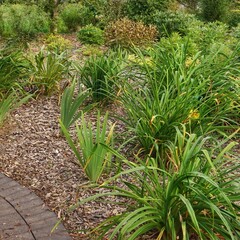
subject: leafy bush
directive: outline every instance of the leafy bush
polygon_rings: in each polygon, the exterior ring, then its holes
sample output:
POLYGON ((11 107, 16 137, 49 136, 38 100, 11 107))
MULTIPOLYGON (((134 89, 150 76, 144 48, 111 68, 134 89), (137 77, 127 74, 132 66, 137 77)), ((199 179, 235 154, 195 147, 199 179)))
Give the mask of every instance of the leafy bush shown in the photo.
POLYGON ((81 49, 82 54, 85 56, 91 56, 96 55, 94 56, 99 56, 104 54, 104 51, 96 45, 84 45, 81 49))
POLYGON ((115 46, 130 47, 133 45, 138 46, 147 46, 153 43, 156 39, 157 34, 157 30, 156 27, 152 26, 147 26, 145 25, 141 22, 137 22, 130 20, 126 18, 123 18, 109 24, 105 29, 106 42, 111 46, 115 46))
POLYGON ((80 29, 77 36, 79 41, 80 41, 85 44, 96 44, 100 45, 104 43, 104 40, 103 31, 99 28, 92 25, 88 25, 80 29))
POLYGON ((235 47, 237 43, 237 41, 234 37, 233 38, 229 32, 228 26, 226 24, 219 22, 205 23, 196 20, 191 23, 189 21, 187 29, 187 35, 191 42, 193 42, 198 46, 199 50, 203 51, 205 54, 210 52, 209 51, 209 50, 213 44, 217 43, 218 44, 224 44, 231 49, 235 47))
POLYGON ((168 0, 160 0, 162 1, 154 0, 128 0, 124 2, 123 10, 125 15, 126 16, 131 19, 138 19, 138 20, 150 15, 153 11, 158 10, 162 11, 166 11, 168 8, 170 1, 168 0))
POLYGON ((93 100, 98 102, 103 100, 108 101, 116 97, 115 95, 117 88, 117 82, 119 78, 118 75, 121 69, 122 59, 121 52, 111 52, 103 55, 97 56, 90 56, 86 61, 83 66, 80 65, 76 65, 76 69, 79 71, 80 77, 79 82, 83 84, 87 89, 91 89, 92 93, 93 100))
POLYGON ((201 15, 204 20, 207 21, 211 22, 218 21, 226 22, 228 17, 228 14, 231 2, 228 0, 203 0, 200 2, 201 6, 201 15))
POLYGON ((195 16, 193 15, 180 12, 166 11, 153 11, 151 14, 143 18, 143 21, 147 24, 151 24, 157 27, 158 33, 159 33, 159 37, 168 36, 172 34, 170 33, 177 32, 182 35, 186 34, 187 27, 195 20, 195 16))
POLYGON ((35 5, 14 4, 12 5, 0 5, 0 32, 2 36, 9 37, 33 37, 39 33, 45 33, 49 32, 50 25, 49 23, 49 19, 46 13, 35 5))
POLYGON ((178 45, 186 44, 187 41, 187 49, 186 47, 187 52, 186 54, 190 57, 196 55, 200 50, 199 51, 200 46, 187 36, 182 36, 177 32, 173 32, 170 36, 166 37, 162 37, 159 42, 159 45, 167 51, 171 51, 172 48, 176 49, 180 46, 178 45))
POLYGON ((111 163, 112 154, 104 147, 100 144, 102 143, 110 147, 114 146, 113 145, 113 135, 114 125, 111 126, 107 134, 107 127, 108 113, 105 114, 103 123, 101 124, 100 112, 98 112, 97 119, 97 124, 95 132, 91 123, 91 122, 85 119, 83 113, 81 119, 81 125, 76 126, 76 130, 78 139, 79 146, 81 150, 81 152, 77 149, 77 145, 75 145, 69 133, 66 129, 64 125, 60 122, 62 130, 64 134, 69 145, 79 161, 80 164, 84 170, 90 181, 97 182, 105 168, 107 166, 111 163))
POLYGON ((64 7, 60 10, 59 16, 68 30, 69 31, 75 31, 79 28, 78 27, 93 23, 94 21, 94 16, 93 14, 88 7, 85 6, 80 3, 69 3, 62 6, 64 7))
POLYGON ((236 27, 232 28, 231 35, 232 33, 233 37, 237 38, 239 41, 240 37, 240 22, 236 27))
MULTIPOLYGON (((108 192, 100 193, 79 202, 80 204, 100 198, 106 199, 106 196, 115 196, 122 197, 124 201, 125 210, 117 215, 110 217, 91 232, 91 238, 94 232, 98 240, 105 237, 109 239, 139 239, 138 237, 143 235, 150 237, 150 235, 157 239, 169 240, 170 239, 192 239, 192 237, 202 239, 230 239, 234 240, 240 238, 239 212, 240 208, 237 202, 240 200, 239 183, 239 177, 233 172, 239 169, 239 164, 235 164, 231 163, 228 170, 224 166, 228 161, 224 154, 235 144, 231 144, 218 153, 219 145, 210 152, 204 146, 209 139, 200 137, 198 139, 195 134, 188 134, 183 128, 182 132, 177 129, 175 141, 168 144, 169 154, 169 159, 162 159, 164 165, 168 165, 168 169, 158 167, 155 158, 148 157, 145 161, 140 160, 132 162, 126 159, 112 149, 112 153, 121 159, 128 168, 100 185, 100 187, 108 190, 108 192)), ((115 204, 124 204, 121 202, 112 202, 115 204)))
POLYGON ((71 42, 68 40, 59 35, 50 34, 47 38, 46 40, 47 46, 48 51, 52 51, 57 53, 58 54, 59 54, 65 51, 71 47, 71 42))

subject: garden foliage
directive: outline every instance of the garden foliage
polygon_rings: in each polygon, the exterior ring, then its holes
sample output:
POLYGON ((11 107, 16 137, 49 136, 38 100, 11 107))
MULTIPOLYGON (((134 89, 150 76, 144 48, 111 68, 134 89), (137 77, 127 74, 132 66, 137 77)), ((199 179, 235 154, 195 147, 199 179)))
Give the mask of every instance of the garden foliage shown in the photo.
MULTIPOLYGON (((219 152, 219 146, 217 146, 210 151, 204 145, 210 139, 202 137, 198 137, 194 134, 188 134, 184 127, 176 130, 175 140, 167 145, 169 157, 161 158, 163 163, 162 167, 158 167, 157 158, 148 157, 144 160, 129 161, 115 151, 105 147, 123 161, 129 168, 105 181, 100 187, 108 190, 108 193, 100 193, 79 202, 81 204, 99 198, 104 198, 107 196, 115 196, 131 200, 128 205, 125 200, 126 210, 115 216, 110 217, 91 232, 91 237, 95 233, 96 239, 103 239, 104 236, 108 236, 108 239, 129 239, 133 240, 142 235, 148 234, 156 239, 168 240, 171 239, 181 239, 188 240, 196 237, 203 240, 220 238, 236 240, 240 237, 239 218, 239 206, 236 201, 239 201, 239 179, 232 171, 239 171, 239 164, 233 165, 227 169, 223 167, 227 161, 224 156, 226 152, 234 146, 234 142, 219 152), (128 182, 129 176, 132 181, 128 182), (116 185, 117 181, 120 185, 116 185)), ((112 203, 114 204, 122 204, 122 201, 112 203)))
POLYGON ((16 4, 10 5, 0 5, 0 32, 2 36, 7 37, 33 37, 40 33, 46 33, 50 31, 50 25, 48 15, 41 9, 35 5, 28 6, 23 4, 16 4))
POLYGON ((84 114, 81 115, 81 124, 76 126, 76 130, 78 142, 75 144, 69 133, 61 121, 60 122, 62 130, 65 136, 67 141, 77 158, 81 166, 85 172, 88 177, 90 181, 97 182, 104 170, 111 165, 112 153, 105 148, 102 144, 104 144, 109 147, 113 147, 113 137, 114 123, 108 131, 107 125, 108 121, 108 113, 106 113, 104 117, 103 122, 101 121, 100 112, 98 112, 97 119, 97 125, 94 131, 93 126, 91 122, 86 120, 84 114), (78 147, 81 147, 79 152, 78 147))
MULTIPOLYGON (((240 89, 240 64, 239 25, 232 23, 235 28, 219 21, 228 22, 225 1, 201 1, 201 5, 196 1, 180 0, 195 16, 171 9, 168 0, 159 1, 151 0, 117 0, 115 5, 113 0, 86 0, 81 1, 70 1, 58 6, 58 30, 68 32, 77 31, 77 37, 82 43, 103 45, 105 39, 108 46, 85 46, 80 49, 88 58, 75 61, 73 68, 66 52, 70 47, 69 42, 59 35, 49 35, 46 39, 47 50, 41 49, 38 53, 24 54, 24 50, 4 48, 0 52, 0 124, 2 124, 10 112, 31 97, 26 91, 49 95, 64 90, 61 98, 60 113, 60 127, 63 134, 89 180, 96 187, 103 188, 103 192, 80 201, 79 204, 98 199, 98 201, 111 199, 112 203, 126 206, 120 213, 107 219, 89 233, 91 238, 95 234, 98 239, 127 239, 134 240, 145 235, 159 240, 180 239, 184 240, 197 239, 225 239, 238 240, 240 236, 240 202, 239 159, 233 157, 230 151, 235 145, 233 137, 239 137, 240 89), (93 106, 104 106, 91 103, 113 103, 121 107, 122 116, 115 116, 127 126, 127 133, 132 136, 122 144, 134 144, 139 153, 127 152, 129 158, 115 150, 113 135, 117 135, 107 112, 102 116, 98 110, 95 125, 86 112, 93 106), (67 80, 68 86, 63 85, 62 80, 67 80), (209 23, 199 20, 200 15, 209 23), (115 47, 108 51, 102 50, 109 47, 115 47), (109 13, 112 8, 114 16, 109 13)), ((15 4, 0 4, 0 34, 5 37, 33 37, 40 33, 49 32, 49 16, 41 0, 42 9, 33 4, 23 5, 20 0, 15 4)), ((234 1, 233 7, 239 3, 234 1)))
POLYGON ((148 46, 152 44, 156 39, 157 35, 157 30, 155 26, 148 26, 143 24, 143 22, 136 22, 132 20, 125 18, 123 18, 109 24, 105 29, 105 35, 107 44, 111 46, 132 47, 133 45, 136 46, 148 46))
POLYGON ((99 28, 92 25, 87 25, 79 30, 77 36, 79 41, 80 41, 84 44, 95 44, 100 45, 104 43, 104 38, 103 31, 99 28))

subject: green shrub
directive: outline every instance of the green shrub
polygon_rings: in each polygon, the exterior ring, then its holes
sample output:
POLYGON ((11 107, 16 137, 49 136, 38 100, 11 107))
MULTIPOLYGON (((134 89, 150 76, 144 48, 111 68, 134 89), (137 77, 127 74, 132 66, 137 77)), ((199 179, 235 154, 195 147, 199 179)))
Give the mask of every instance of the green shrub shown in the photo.
POLYGON ((50 26, 48 17, 46 13, 35 5, 29 5, 29 6, 21 4, 15 4, 11 5, 0 5, 0 31, 3 36, 8 37, 33 37, 40 33, 45 33, 49 32, 50 26))
POLYGON ((237 39, 238 39, 239 42, 240 36, 240 22, 236 27, 232 28, 231 33, 231 35, 237 39))
POLYGON ((156 26, 159 34, 159 37, 172 35, 170 33, 177 32, 182 35, 185 35, 189 23, 189 25, 195 20, 195 16, 190 14, 180 12, 166 11, 153 11, 151 14, 143 18, 143 21, 148 24, 152 24, 152 25, 156 26))
POLYGON ((95 18, 93 14, 88 7, 85 6, 80 3, 70 3, 63 5, 63 7, 60 11, 59 16, 68 30, 69 31, 75 31, 80 27, 89 24, 93 23, 95 18))
POLYGON ((158 44, 167 51, 171 51, 173 48, 176 49, 180 46, 178 45, 187 44, 187 49, 186 47, 187 53, 185 53, 189 56, 193 56, 197 54, 200 50, 200 46, 187 36, 181 36, 180 33, 176 32, 173 32, 170 36, 161 38, 158 44))
POLYGON ((214 22, 206 23, 196 20, 191 23, 190 22, 188 23, 187 32, 187 36, 190 40, 190 41, 195 43, 198 47, 204 54, 209 53, 209 50, 213 44, 223 44, 230 48, 230 49, 235 47, 237 43, 237 40, 233 37, 232 37, 226 24, 219 22, 214 22))
POLYGON ((124 2, 123 9, 125 16, 126 16, 131 19, 139 20, 147 16, 151 15, 152 12, 156 10, 162 11, 166 11, 168 8, 170 1, 168 0, 160 0, 162 1, 154 0, 128 0, 124 2))
POLYGON ((157 34, 157 30, 156 27, 150 25, 150 26, 145 25, 141 22, 137 22, 130 20, 126 18, 123 18, 109 24, 105 29, 106 42, 111 46, 115 46, 130 47, 134 45, 137 46, 147 46, 152 44, 156 39, 157 34))
POLYGON ((78 35, 77 33, 78 40, 85 44, 94 44, 101 45, 105 42, 104 41, 103 31, 99 28, 92 25, 87 25, 79 30, 78 35))
POLYGON ((228 239, 235 240, 240 238, 239 205, 240 196, 239 177, 234 173, 239 170, 239 164, 231 162, 228 168, 224 167, 228 163, 227 152, 235 143, 228 145, 224 150, 218 151, 221 145, 214 148, 211 152, 204 147, 209 139, 200 137, 198 139, 195 134, 188 134, 183 127, 182 132, 177 128, 175 141, 168 144, 169 154, 169 159, 162 159, 163 165, 168 166, 168 169, 158 167, 157 162, 155 158, 148 157, 143 161, 139 159, 132 161, 127 160, 117 152, 113 150, 112 151, 129 169, 123 170, 115 176, 105 181, 100 187, 108 191, 100 193, 79 201, 79 205, 91 201, 105 199, 110 196, 113 204, 120 205, 124 205, 124 211, 115 215, 110 217, 104 221, 90 233, 92 238, 101 239, 106 238, 110 240, 117 239, 127 239, 134 240, 144 236, 144 239, 160 239, 165 240, 174 239, 181 239, 186 240, 193 239, 228 239), (120 201, 114 201, 113 196, 117 196, 120 201))
POLYGON ((47 38, 46 40, 47 46, 48 51, 52 51, 57 53, 58 54, 59 54, 71 48, 71 42, 68 40, 59 35, 50 34, 47 38))
POLYGON ((212 22, 217 21, 227 22, 228 17, 228 13, 230 9, 230 4, 232 3, 228 0, 201 0, 200 5, 201 3, 201 14, 202 18, 206 21, 212 22))
POLYGON ((81 49, 82 54, 85 56, 91 56, 96 55, 94 56, 99 56, 104 54, 104 52, 99 46, 95 45, 84 45, 81 49))

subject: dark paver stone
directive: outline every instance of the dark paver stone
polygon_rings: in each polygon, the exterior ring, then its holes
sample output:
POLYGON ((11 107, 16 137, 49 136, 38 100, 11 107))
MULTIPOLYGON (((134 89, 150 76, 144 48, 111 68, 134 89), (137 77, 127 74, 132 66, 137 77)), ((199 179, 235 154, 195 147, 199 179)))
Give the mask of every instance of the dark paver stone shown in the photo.
POLYGON ((67 240, 71 240, 71 238, 61 223, 52 234, 51 231, 57 222, 58 220, 55 214, 48 209, 43 202, 37 195, 6 176, 0 173, 0 240, 67 240))

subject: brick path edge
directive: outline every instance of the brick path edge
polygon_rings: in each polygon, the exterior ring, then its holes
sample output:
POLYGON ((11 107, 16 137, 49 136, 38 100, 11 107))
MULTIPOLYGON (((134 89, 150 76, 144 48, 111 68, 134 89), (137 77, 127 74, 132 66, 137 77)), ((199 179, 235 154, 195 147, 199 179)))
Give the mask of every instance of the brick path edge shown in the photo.
POLYGON ((51 232, 58 220, 55 214, 48 209, 43 202, 36 194, 32 192, 27 188, 21 185, 15 181, 1 173, 0 174, 0 240, 71 240, 71 238, 62 224, 59 224, 55 231, 51 232))

